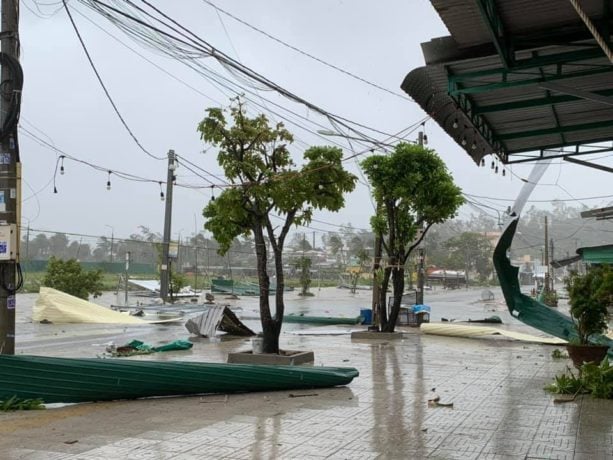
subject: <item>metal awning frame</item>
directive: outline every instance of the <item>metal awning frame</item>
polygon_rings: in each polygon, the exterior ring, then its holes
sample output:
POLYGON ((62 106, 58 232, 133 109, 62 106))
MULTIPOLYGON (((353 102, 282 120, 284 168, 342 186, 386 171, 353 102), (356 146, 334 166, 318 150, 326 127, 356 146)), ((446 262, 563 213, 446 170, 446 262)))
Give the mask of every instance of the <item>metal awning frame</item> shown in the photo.
MULTIPOLYGON (((452 73, 449 66, 446 67, 448 77, 448 93, 460 109, 470 120, 473 126, 504 162, 512 163, 504 152, 507 150, 505 140, 518 139, 553 134, 560 134, 560 142, 553 145, 542 146, 541 153, 536 159, 544 159, 543 150, 569 145, 564 138, 564 133, 569 133, 606 127, 613 127, 613 120, 602 121, 565 126, 560 126, 555 109, 555 104, 583 99, 593 99, 590 95, 581 93, 575 94, 552 95, 550 89, 543 88, 547 96, 538 98, 486 106, 478 106, 469 95, 526 85, 538 85, 581 77, 613 72, 613 66, 596 64, 580 64, 591 68, 565 72, 565 68, 576 67, 576 63, 602 56, 602 52, 595 44, 592 49, 535 57, 518 61, 511 67, 503 67, 470 72, 452 73), (498 134, 482 115, 487 113, 539 106, 550 106, 557 126, 553 128, 498 134), (548 73, 544 67, 555 65, 555 73, 548 73), (533 78, 508 79, 512 76, 528 76, 533 78), (492 77, 498 77, 498 82, 492 82, 492 77), (482 78, 487 78, 486 82, 479 84, 482 78)), ((613 96, 613 88, 593 92, 594 97, 604 97, 613 96)), ((607 141, 610 137, 598 140, 592 140, 591 143, 607 141)), ((525 152, 534 151, 526 148, 525 152)), ((572 154, 580 154, 578 150, 572 154)))
MULTIPOLYGON (((480 22, 484 34, 469 34, 456 40, 454 36, 438 38, 422 44, 427 66, 409 74, 403 83, 403 89, 412 96, 475 161, 480 162, 485 155, 493 154, 506 164, 538 161, 545 159, 605 152, 613 150, 608 144, 613 138, 613 117, 609 116, 613 100, 613 65, 607 57, 613 37, 613 15, 609 0, 602 0, 598 11, 593 3, 586 5, 593 17, 588 17, 580 5, 575 5, 572 0, 562 0, 569 5, 573 3, 576 21, 569 15, 565 22, 554 22, 548 28, 546 15, 540 28, 529 21, 530 26, 523 29, 509 18, 522 12, 500 0, 471 0, 473 10, 465 15, 450 12, 445 3, 432 1, 450 20, 468 27, 467 17, 480 22), (528 123, 519 123, 518 115, 533 109, 543 116, 542 121, 532 126, 528 123), (591 109, 595 104, 601 104, 603 109, 591 109), (608 142, 605 146, 593 145, 608 142)), ((450 29, 454 35, 460 29, 450 29)))
MULTIPOLYGON (((566 145, 563 147, 572 147, 572 151, 562 150, 560 145, 549 146, 540 150, 536 155, 522 155, 522 153, 526 153, 529 151, 516 153, 511 156, 518 159, 510 159, 505 163, 509 164, 513 164, 531 162, 547 159, 551 159, 564 158, 601 153, 613 151, 613 142, 611 146, 594 146, 592 142, 589 144, 582 144, 566 145), (559 150, 553 150, 558 146, 559 150), (582 148, 588 148, 588 150, 582 150, 582 148)), ((599 141, 592 141, 595 142, 603 142, 610 141, 610 137, 599 141)), ((528 150, 532 152, 534 150, 528 150)))

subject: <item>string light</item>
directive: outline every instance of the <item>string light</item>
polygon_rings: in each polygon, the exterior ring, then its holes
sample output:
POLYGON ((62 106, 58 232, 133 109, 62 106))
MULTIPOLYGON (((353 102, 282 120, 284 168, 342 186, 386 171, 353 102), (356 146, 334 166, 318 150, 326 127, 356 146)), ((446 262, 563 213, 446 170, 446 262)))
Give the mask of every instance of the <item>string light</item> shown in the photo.
POLYGON ((454 120, 452 126, 455 129, 459 128, 458 127, 458 122, 457 118, 455 119, 454 120))
POLYGON ((502 176, 506 176, 506 170, 504 167, 502 171, 502 176))
POLYGON ((64 156, 60 156, 61 163, 60 170, 60 174, 63 175, 64 175, 65 171, 64 166, 64 156))
POLYGON ((476 149, 476 144, 473 140, 472 146, 471 144, 471 149, 474 150, 476 149))
POLYGON ((483 157, 481 160, 481 166, 484 167, 485 165, 485 160, 483 157))
POLYGON ((461 141, 461 143, 464 147, 467 143, 467 141, 465 136, 464 136, 461 141))
POLYGON ((162 187, 162 183, 163 182, 159 181, 160 191, 160 199, 161 201, 165 201, 165 196, 162 187))
POLYGON ((110 179, 112 172, 110 169, 108 172, 108 175, 106 187, 107 190, 111 190, 111 183, 110 179))
POLYGON ((212 185, 211 188, 211 200, 209 201, 215 201, 214 187, 216 186, 212 185))

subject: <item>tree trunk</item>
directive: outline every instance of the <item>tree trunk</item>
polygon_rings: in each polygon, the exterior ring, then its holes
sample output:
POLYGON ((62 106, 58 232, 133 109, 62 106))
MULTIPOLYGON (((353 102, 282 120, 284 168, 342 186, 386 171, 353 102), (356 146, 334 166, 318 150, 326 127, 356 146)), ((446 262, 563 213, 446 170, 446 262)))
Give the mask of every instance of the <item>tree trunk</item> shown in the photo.
POLYGON ((400 311, 400 307, 405 284, 404 277, 404 267, 398 267, 393 270, 392 274, 393 292, 393 301, 388 324, 388 328, 384 332, 394 332, 395 325, 400 311))
POLYGON ((265 333, 263 346, 264 348, 264 353, 279 353, 279 340, 284 312, 284 278, 282 256, 282 248, 278 247, 272 251, 274 251, 276 281, 275 302, 275 316, 272 321, 271 330, 272 332, 268 338, 265 333))
POLYGON ((278 353, 278 340, 280 329, 276 324, 275 319, 272 318, 269 303, 270 281, 267 271, 267 248, 264 236, 262 226, 254 226, 253 231, 254 235, 258 278, 260 294, 259 298, 260 314, 263 333, 263 351, 266 353, 278 353))
POLYGON ((391 274, 391 267, 388 266, 384 269, 383 278, 381 285, 379 289, 379 297, 378 308, 379 318, 380 330, 383 331, 387 330, 388 326, 387 303, 387 290, 389 286, 389 282, 391 274))

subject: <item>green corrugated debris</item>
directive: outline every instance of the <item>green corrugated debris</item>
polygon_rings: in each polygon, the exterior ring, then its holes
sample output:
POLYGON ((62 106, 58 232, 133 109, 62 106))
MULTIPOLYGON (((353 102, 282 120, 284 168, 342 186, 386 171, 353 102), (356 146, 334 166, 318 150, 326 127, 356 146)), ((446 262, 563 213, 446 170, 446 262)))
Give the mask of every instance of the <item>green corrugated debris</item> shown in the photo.
MULTIPOLYGON (((494 251, 493 261, 508 309, 513 316, 526 324, 556 337, 569 341, 577 341, 578 337, 572 319, 556 310, 526 295, 521 293, 518 276, 518 267, 512 266, 507 254, 512 242, 518 223, 518 218, 511 221, 501 236, 494 251)), ((603 335, 596 334, 591 337, 591 343, 609 345, 609 357, 613 359, 613 341, 603 335)))
POLYGON ((209 393, 225 393, 321 388, 347 384, 360 374, 353 368, 254 365, 194 362, 103 359, 96 358, 84 359, 18 355, 20 356, 0 355, 0 400, 6 400, 12 397, 27 399, 41 398, 45 403, 67 403, 138 398, 158 396, 187 395, 209 393))

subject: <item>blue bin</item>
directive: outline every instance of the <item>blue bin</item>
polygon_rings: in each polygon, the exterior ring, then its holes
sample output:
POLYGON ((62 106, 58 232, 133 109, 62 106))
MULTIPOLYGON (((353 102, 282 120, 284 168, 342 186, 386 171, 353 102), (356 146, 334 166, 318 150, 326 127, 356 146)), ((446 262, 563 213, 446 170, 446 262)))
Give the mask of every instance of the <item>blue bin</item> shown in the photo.
POLYGON ((408 314, 408 326, 419 327, 423 323, 430 323, 430 315, 431 309, 429 305, 418 304, 411 307, 408 314))
POLYGON ((371 325, 372 323, 372 309, 361 309, 360 311, 360 315, 362 319, 361 325, 362 324, 367 325, 371 325))

